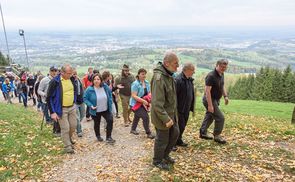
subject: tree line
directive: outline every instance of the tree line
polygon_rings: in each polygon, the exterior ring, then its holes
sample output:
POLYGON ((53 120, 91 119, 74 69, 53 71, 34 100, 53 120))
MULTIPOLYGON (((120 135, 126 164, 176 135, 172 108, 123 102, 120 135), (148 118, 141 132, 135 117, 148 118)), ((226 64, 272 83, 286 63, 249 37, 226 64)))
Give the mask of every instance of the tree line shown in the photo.
POLYGON ((256 74, 251 74, 247 76, 239 78, 235 84, 230 86, 228 91, 231 99, 252 100, 277 101, 275 102, 290 102, 295 103, 295 74, 292 70, 290 65, 283 70, 267 67, 262 67, 256 74))
POLYGON ((0 66, 4 66, 9 65, 9 59, 4 56, 0 50, 0 66))

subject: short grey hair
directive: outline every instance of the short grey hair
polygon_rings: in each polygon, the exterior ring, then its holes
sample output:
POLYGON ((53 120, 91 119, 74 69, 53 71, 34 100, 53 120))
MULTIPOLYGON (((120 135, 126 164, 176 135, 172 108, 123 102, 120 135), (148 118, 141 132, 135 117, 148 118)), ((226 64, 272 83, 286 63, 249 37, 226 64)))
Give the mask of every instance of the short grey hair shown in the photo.
POLYGON ((165 54, 163 61, 165 64, 165 62, 169 62, 169 63, 176 59, 178 59, 177 55, 175 55, 177 54, 171 51, 167 51, 165 54))
POLYGON ((191 63, 189 62, 190 63, 185 63, 183 66, 182 71, 186 71, 190 69, 191 70, 196 67, 191 63))
POLYGON ((221 65, 228 65, 228 60, 226 59, 221 59, 216 62, 216 66, 221 65))
POLYGON ((73 67, 69 64, 68 63, 64 64, 61 68, 61 72, 65 73, 66 69, 67 68, 71 68, 69 69, 73 70, 73 67))

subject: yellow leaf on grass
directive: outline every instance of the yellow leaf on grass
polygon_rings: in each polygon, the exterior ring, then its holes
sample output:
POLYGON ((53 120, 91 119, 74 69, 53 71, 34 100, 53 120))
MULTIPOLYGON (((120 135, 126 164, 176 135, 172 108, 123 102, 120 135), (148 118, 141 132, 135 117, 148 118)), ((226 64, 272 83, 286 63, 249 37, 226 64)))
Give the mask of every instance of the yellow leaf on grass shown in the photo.
POLYGON ((7 169, 5 166, 1 166, 3 167, 0 167, 0 171, 3 171, 7 169))

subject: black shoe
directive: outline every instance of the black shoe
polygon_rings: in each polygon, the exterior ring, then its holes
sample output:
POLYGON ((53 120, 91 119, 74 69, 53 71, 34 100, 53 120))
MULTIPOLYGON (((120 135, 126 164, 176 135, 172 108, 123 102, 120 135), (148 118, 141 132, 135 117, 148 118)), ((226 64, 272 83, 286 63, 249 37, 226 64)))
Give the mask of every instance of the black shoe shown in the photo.
POLYGON ((101 142, 103 141, 103 138, 100 136, 99 137, 98 135, 97 140, 101 142))
POLYGON ((156 162, 158 163, 154 162, 153 161, 153 165, 158 168, 162 170, 169 170, 169 168, 168 164, 167 164, 163 162, 156 162))
POLYGON ((129 132, 135 135, 139 135, 139 132, 135 130, 132 130, 129 132))
POLYGON ((174 164, 175 162, 175 160, 169 156, 165 158, 164 159, 167 164, 174 164))
POLYGON ((221 144, 226 144, 227 143, 225 139, 224 139, 219 135, 215 136, 214 137, 214 141, 221 144))
POLYGON ((112 144, 116 142, 116 140, 115 140, 110 137, 106 139, 106 142, 110 144, 112 144))
POLYGON ((176 151, 177 151, 178 148, 175 146, 170 150, 175 152, 176 151))
POLYGON ((183 147, 188 147, 188 144, 183 142, 184 143, 177 144, 178 146, 183 147))

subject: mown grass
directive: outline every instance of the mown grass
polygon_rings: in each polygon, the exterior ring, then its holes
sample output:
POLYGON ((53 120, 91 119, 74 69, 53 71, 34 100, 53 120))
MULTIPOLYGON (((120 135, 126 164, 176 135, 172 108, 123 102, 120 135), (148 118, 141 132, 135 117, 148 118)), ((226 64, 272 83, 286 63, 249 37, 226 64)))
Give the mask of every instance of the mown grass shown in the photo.
MULTIPOLYGON (((167 172, 154 168, 150 170, 149 181, 274 181, 295 181, 295 167, 294 163, 295 159, 295 125, 292 125, 290 119, 294 105, 286 103, 278 103, 255 101, 231 101, 229 106, 220 105, 224 112, 226 120, 223 135, 229 142, 225 145, 221 145, 216 143, 211 140, 203 140, 199 139, 199 129, 204 116, 204 110, 199 98, 195 115, 190 117, 189 122, 184 134, 184 140, 189 143, 189 148, 180 148, 175 152, 172 153, 172 157, 176 159, 176 164, 167 172)), ((214 131, 212 125, 208 131, 210 134, 214 131)))
POLYGON ((42 132, 40 129, 42 116, 31 108, 27 108, 27 109, 20 105, 9 105, 0 103, 0 108, 1 112, 0 117, 0 146, 1 144, 0 153, 0 181, 17 180, 34 180, 39 179, 41 174, 53 164, 57 162, 56 157, 62 153, 62 145, 59 138, 53 138, 52 133, 52 126, 44 126, 42 132))

